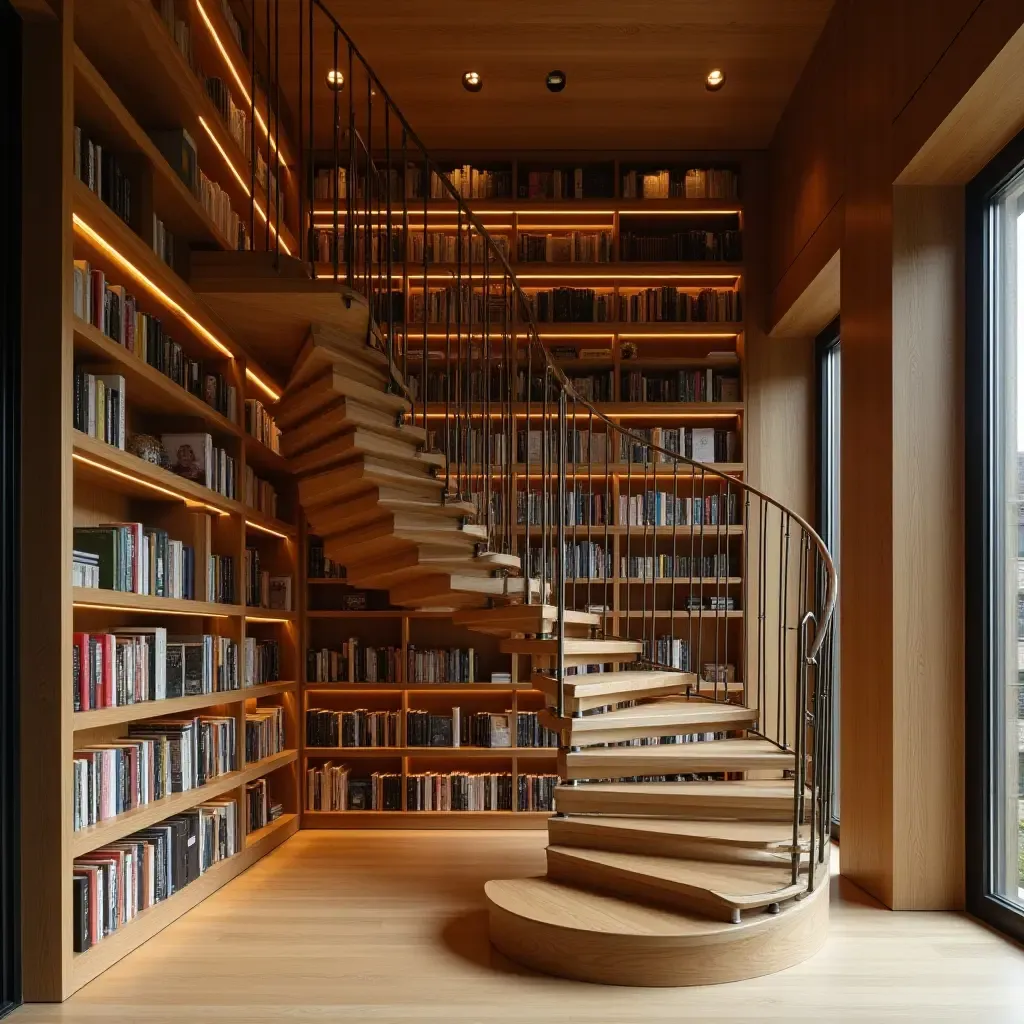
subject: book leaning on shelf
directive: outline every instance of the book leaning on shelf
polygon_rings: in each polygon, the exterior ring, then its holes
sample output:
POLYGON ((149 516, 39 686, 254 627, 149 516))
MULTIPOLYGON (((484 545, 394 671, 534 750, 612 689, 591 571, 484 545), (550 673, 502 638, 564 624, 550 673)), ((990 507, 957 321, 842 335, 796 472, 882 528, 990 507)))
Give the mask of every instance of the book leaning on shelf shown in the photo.
POLYGON ((283 812, 283 805, 279 802, 271 802, 268 790, 268 783, 265 777, 246 784, 245 790, 246 804, 246 834, 251 833, 265 827, 271 822, 279 818, 283 812))
POLYGON ((283 707, 260 707, 254 711, 246 714, 245 727, 246 762, 251 764, 281 752, 285 747, 285 728, 283 707))
POLYGON ((73 311, 75 316, 93 326, 111 340, 124 348, 232 421, 237 423, 237 388, 229 383, 222 373, 205 368, 202 362, 188 357, 181 345, 165 334, 160 319, 139 309, 135 297, 122 286, 109 284, 102 269, 92 267, 86 260, 75 260, 73 267, 73 311))
POLYGON ((265 640, 246 636, 244 643, 244 678, 246 687, 277 681, 280 679, 280 646, 278 640, 265 640))
POLYGON ((236 801, 227 799, 207 802, 74 860, 72 882, 73 922, 73 951, 81 954, 130 922, 141 912, 165 900, 198 878, 215 864, 237 854, 238 816, 236 801))
POLYGON ((249 608, 261 608, 288 611, 292 610, 292 577, 288 575, 273 575, 268 571, 261 569, 261 559, 259 550, 254 547, 246 547, 245 602, 249 608))
POLYGON ((73 547, 75 551, 88 553, 96 558, 98 572, 94 575, 99 588, 175 599, 195 599, 195 553, 193 548, 169 537, 167 530, 145 526, 141 523, 109 523, 91 527, 75 527, 73 531, 73 547))
POLYGON ((314 747, 399 747, 399 711, 371 711, 364 709, 349 711, 336 711, 331 709, 311 708, 306 711, 306 746, 314 747))
POLYGON ((274 452, 281 453, 281 432, 275 421, 261 401, 254 399, 248 399, 245 403, 245 428, 248 433, 274 452))
POLYGON ((73 754, 73 829, 77 831, 176 793, 191 791, 228 772, 237 770, 234 717, 198 716, 193 718, 157 719, 130 726, 128 737, 79 748, 73 754))
POLYGON ((161 434, 161 442, 168 455, 169 469, 177 475, 206 487, 230 499, 236 498, 236 460, 224 450, 215 446, 211 435, 206 433, 161 434))

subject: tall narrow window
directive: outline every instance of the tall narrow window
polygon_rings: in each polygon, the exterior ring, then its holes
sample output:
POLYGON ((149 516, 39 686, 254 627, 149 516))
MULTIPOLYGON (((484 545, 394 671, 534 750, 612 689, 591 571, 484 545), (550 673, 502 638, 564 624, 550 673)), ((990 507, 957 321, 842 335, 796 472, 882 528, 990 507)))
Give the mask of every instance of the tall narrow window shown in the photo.
MULTIPOLYGON (((819 404, 818 447, 819 451, 818 522, 819 531, 831 554, 835 565, 839 569, 840 404, 840 326, 837 318, 817 339, 819 404)), ((833 661, 832 690, 834 733, 832 824, 834 834, 838 827, 839 813, 839 766, 840 762, 839 737, 839 623, 837 614, 833 621, 833 643, 831 647, 833 661)))
POLYGON ((966 413, 967 592, 968 808, 968 897, 971 910, 1003 929, 1024 938, 1024 138, 1019 138, 971 185, 968 195, 968 274, 969 304, 966 413))

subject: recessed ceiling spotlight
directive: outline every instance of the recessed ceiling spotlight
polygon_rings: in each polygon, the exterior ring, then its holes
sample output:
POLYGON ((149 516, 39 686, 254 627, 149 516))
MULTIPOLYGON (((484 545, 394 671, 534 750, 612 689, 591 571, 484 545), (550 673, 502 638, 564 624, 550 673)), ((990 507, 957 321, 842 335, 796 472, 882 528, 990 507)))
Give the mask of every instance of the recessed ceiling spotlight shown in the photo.
POLYGON ((340 91, 344 85, 344 76, 342 71, 338 69, 331 69, 327 71, 326 79, 328 88, 334 91, 340 91))
POLYGON ((463 76, 463 85, 466 90, 472 92, 479 92, 482 88, 482 78, 478 71, 466 71, 463 76))
POLYGON ((706 77, 706 87, 708 91, 716 91, 722 88, 725 82, 726 77, 724 71, 716 68, 711 70, 706 77))
POLYGON ((565 88, 567 79, 565 72, 558 70, 553 70, 548 73, 546 77, 546 85, 549 91, 554 92, 560 92, 565 88))

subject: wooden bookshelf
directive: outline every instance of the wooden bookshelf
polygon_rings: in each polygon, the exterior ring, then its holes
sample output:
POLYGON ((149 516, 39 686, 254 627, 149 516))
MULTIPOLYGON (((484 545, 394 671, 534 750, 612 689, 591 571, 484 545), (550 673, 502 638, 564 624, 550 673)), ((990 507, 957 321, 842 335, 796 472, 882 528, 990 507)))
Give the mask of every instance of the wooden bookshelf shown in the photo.
MULTIPOLYGON (((26 283, 40 310, 26 318, 23 362, 26 396, 24 545, 35 554, 25 564, 22 584, 24 681, 23 900, 32 909, 24 925, 25 999, 46 1002, 65 998, 292 835, 300 825, 300 768, 304 590, 300 587, 300 525, 293 481, 285 460, 245 432, 244 401, 272 402, 281 388, 187 285, 189 250, 232 247, 150 138, 147 130, 184 127, 196 138, 202 169, 227 189, 230 173, 211 138, 244 166, 203 87, 184 61, 152 4, 142 1, 115 5, 75 4, 73 31, 59 32, 35 58, 32 74, 56 86, 40 97, 34 133, 26 142, 26 159, 48 201, 34 213, 39 238, 26 258, 26 283), (239 808, 234 854, 79 955, 73 952, 72 871, 75 858, 211 799, 234 798, 239 808), (174 793, 76 832, 73 828, 73 752, 125 737, 131 724, 204 713, 235 719, 235 769, 183 793, 174 793), (237 644, 240 688, 74 712, 72 647, 75 632, 104 632, 127 626, 165 626, 171 635, 216 635, 237 644), (71 585, 73 529, 133 521, 163 529, 195 550, 194 600, 71 585), (235 462, 235 499, 227 497, 74 428, 73 400, 75 368, 123 376, 127 434, 207 433, 235 462), (236 391, 235 418, 229 418, 75 312, 72 260, 103 271, 110 286, 122 286, 204 372, 218 372, 236 391), (133 212, 128 224, 74 175, 74 126, 115 155, 132 182, 133 212), (293 608, 287 611, 245 607, 245 547, 257 547, 263 569, 292 577, 293 608), (246 715, 272 706, 284 709, 284 749, 258 761, 246 763, 246 715), (245 641, 251 638, 278 641, 280 679, 245 687, 245 641), (246 783, 266 778, 270 804, 281 803, 283 814, 247 835, 246 783), (233 557, 235 593, 232 603, 215 602, 206 587, 209 556, 233 557), (247 469, 277 491, 277 515, 271 516, 244 503, 247 469), (174 266, 161 259, 153 249, 153 216, 175 236, 174 266), (211 126, 212 138, 199 126, 199 116, 211 126)), ((248 198, 240 190, 231 196, 237 212, 248 217, 248 198)), ((282 221, 282 239, 292 230, 282 221)))

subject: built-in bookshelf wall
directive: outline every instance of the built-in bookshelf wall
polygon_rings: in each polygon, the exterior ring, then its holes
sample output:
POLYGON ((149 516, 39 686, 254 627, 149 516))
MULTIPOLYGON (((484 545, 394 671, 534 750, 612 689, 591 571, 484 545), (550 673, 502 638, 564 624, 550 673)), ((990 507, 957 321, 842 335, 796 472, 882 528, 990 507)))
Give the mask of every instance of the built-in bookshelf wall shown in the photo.
MULTIPOLYGON (((193 39, 191 61, 167 15, 190 4, 68 5, 65 25, 33 25, 26 36, 39 86, 38 126, 26 145, 26 168, 36 165, 59 216, 35 218, 38 241, 26 292, 54 315, 27 317, 24 369, 27 439, 24 548, 39 553, 24 578, 25 748, 46 769, 26 780, 23 891, 26 907, 25 996, 36 1001, 68 996, 294 833, 299 826, 303 601, 298 511, 293 482, 267 411, 280 388, 195 296, 187 282, 190 254, 197 250, 264 247, 246 233, 248 157, 223 117, 209 70, 220 56, 211 39, 193 39), (115 876, 125 898, 106 910, 115 876)), ((205 5, 211 22, 225 32, 220 2, 205 5)), ((282 173, 283 212, 289 209, 287 173, 282 173)), ((257 198, 267 211, 266 186, 257 182, 257 198)), ((281 239, 292 231, 282 212, 281 239)))

